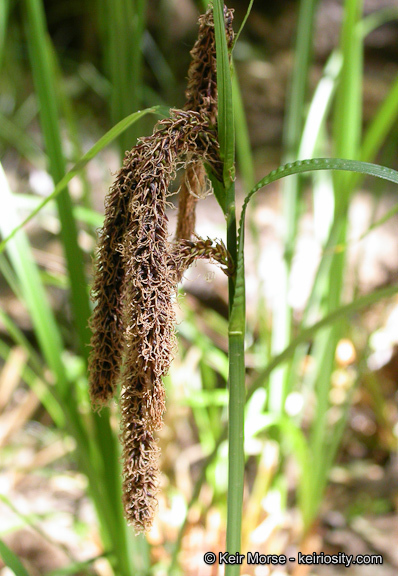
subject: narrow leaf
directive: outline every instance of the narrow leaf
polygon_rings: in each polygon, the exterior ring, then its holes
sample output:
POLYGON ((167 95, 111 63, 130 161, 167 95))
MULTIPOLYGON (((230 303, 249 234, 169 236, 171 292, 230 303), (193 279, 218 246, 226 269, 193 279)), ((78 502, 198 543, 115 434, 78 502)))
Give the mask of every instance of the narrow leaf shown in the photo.
POLYGON ((220 154, 224 164, 223 176, 225 189, 228 189, 231 183, 234 179, 234 150, 235 146, 233 109, 231 73, 226 38, 223 11, 223 3, 219 0, 215 0, 213 9, 215 30, 217 66, 218 110, 218 134, 220 146, 220 154))
POLYGON ((3 540, 0 539, 0 555, 7 566, 14 572, 15 576, 29 576, 29 574, 22 564, 21 562, 14 552, 5 544, 3 540))
POLYGON ((100 151, 114 140, 125 130, 140 118, 149 113, 155 113, 158 107, 155 107, 136 112, 125 118, 112 128, 103 136, 97 142, 75 165, 59 182, 52 193, 48 196, 18 225, 11 232, 0 244, 0 253, 3 251, 8 241, 37 214, 41 211, 41 209, 63 191, 69 182, 86 166, 88 162, 96 156, 100 151))
POLYGON ((253 195, 263 187, 286 176, 313 171, 322 170, 332 170, 354 172, 377 177, 398 184, 398 172, 392 169, 374 164, 365 162, 335 158, 318 158, 309 160, 300 160, 293 163, 288 163, 274 170, 258 182, 246 197, 243 205, 240 223, 240 232, 244 223, 247 206, 253 195))
POLYGON ((396 285, 380 289, 355 300, 346 305, 341 306, 311 326, 302 330, 298 336, 279 354, 273 357, 262 371, 258 375, 254 380, 249 389, 247 395, 246 402, 250 399, 256 390, 261 387, 274 369, 282 363, 288 360, 293 354, 296 348, 301 344, 312 340, 317 332, 323 328, 333 325, 345 318, 351 316, 383 299, 391 297, 398 293, 398 286, 396 285))
POLYGON ((231 331, 238 330, 241 325, 241 314, 242 298, 244 298, 244 231, 245 217, 248 204, 255 193, 265 186, 275 181, 287 176, 317 170, 336 170, 354 172, 358 172, 365 175, 369 175, 388 180, 394 183, 398 184, 398 172, 392 169, 374 164, 358 161, 333 158, 320 158, 309 160, 301 160, 281 166, 277 169, 271 172, 257 183, 257 184, 246 197, 242 209, 238 237, 237 275, 236 294, 231 314, 231 331))
POLYGON ((243 29, 250 14, 253 4, 254 0, 250 0, 250 2, 245 16, 240 27, 238 32, 235 36, 233 46, 233 50, 235 46, 243 29))

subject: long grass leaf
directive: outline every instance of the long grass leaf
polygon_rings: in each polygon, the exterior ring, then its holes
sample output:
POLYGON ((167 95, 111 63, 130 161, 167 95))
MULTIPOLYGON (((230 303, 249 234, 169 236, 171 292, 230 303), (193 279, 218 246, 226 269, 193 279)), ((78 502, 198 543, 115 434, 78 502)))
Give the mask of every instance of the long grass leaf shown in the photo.
MULTIPOLYGON (((244 474, 244 424, 245 378, 244 337, 245 330, 244 277, 240 285, 243 298, 239 297, 235 307, 235 321, 233 326, 231 316, 228 336, 229 348, 229 403, 228 408, 229 420, 228 443, 228 485, 226 549, 231 553, 240 552, 244 474)), ((223 4, 220 0, 215 0, 213 6, 216 43, 218 101, 218 135, 220 146, 220 153, 223 164, 224 202, 222 206, 226 216, 227 226, 227 247, 233 262, 237 262, 237 248, 235 198, 235 142, 231 71, 225 32, 223 4)), ((229 278, 229 307, 231 311, 235 302, 235 278, 229 278)), ((234 576, 239 574, 239 565, 226 565, 225 576, 234 576)))
POLYGON ((394 124, 398 116, 398 75, 392 85, 388 94, 384 99, 368 128, 364 137, 363 143, 361 147, 360 156, 363 161, 372 161, 375 157, 381 146, 394 124))
MULTIPOLYGON (((289 92, 287 109, 284 126, 283 141, 284 154, 283 161, 287 162, 298 159, 299 146, 304 120, 303 113, 308 87, 308 78, 312 52, 314 19, 318 0, 301 0, 299 4, 299 11, 291 86, 289 92)), ((271 353, 277 353, 285 347, 290 338, 292 322, 292 313, 288 297, 290 272, 296 238, 299 209, 300 179, 295 175, 293 178, 284 181, 282 189, 283 216, 284 222, 283 232, 284 254, 279 281, 279 290, 273 301, 273 322, 271 340, 271 353)), ((274 372, 270 383, 269 398, 269 406, 272 412, 282 413, 287 391, 288 371, 284 368, 274 372)))
POLYGON ((136 112, 125 118, 116 125, 97 141, 92 147, 61 179, 55 187, 53 192, 48 196, 17 226, 12 230, 9 234, 0 244, 0 253, 4 250, 5 246, 10 239, 35 216, 40 212, 43 207, 58 196, 65 188, 68 184, 87 164, 93 158, 104 148, 116 138, 125 130, 140 118, 149 113, 155 113, 158 107, 153 107, 144 110, 136 112))
POLYGON ((235 170, 234 165, 235 149, 234 122, 231 75, 228 51, 225 32, 223 4, 220 0, 215 0, 213 7, 214 20, 216 44, 217 70, 218 108, 218 136, 220 147, 220 155, 223 162, 223 176, 225 189, 228 190, 233 182, 235 170))
POLYGON ((238 79, 236 73, 235 69, 232 78, 232 87, 233 103, 235 118, 235 132, 238 136, 236 139, 237 164, 246 190, 250 190, 255 185, 255 175, 253 157, 251 149, 249 133, 238 79))
MULTIPOLYGON (((136 0, 132 3, 128 0, 99 0, 98 5, 101 18, 100 25, 106 66, 111 84, 111 116, 114 124, 140 107, 142 99, 142 39, 145 23, 145 16, 146 0, 136 0)), ((137 134, 131 131, 121 134, 119 141, 122 157, 125 151, 131 149, 135 142, 137 134)))
POLYGON ((375 291, 370 294, 360 297, 346 305, 340 307, 309 327, 302 330, 298 336, 292 340, 290 344, 279 354, 272 358, 264 369, 258 374, 249 387, 246 402, 250 399, 254 393, 258 388, 262 387, 271 373, 277 366, 291 358, 294 351, 298 346, 305 342, 310 342, 319 331, 355 314, 384 299, 389 298, 398 293, 398 286, 390 286, 375 291))
POLYGON ((4 49, 6 41, 6 37, 8 25, 8 20, 10 8, 10 0, 3 0, 0 4, 0 69, 2 68, 4 53, 4 49))
POLYGON ((29 576, 28 572, 22 564, 17 555, 6 545, 4 541, 0 539, 0 554, 6 566, 7 566, 14 572, 15 576, 29 576))
POLYGON ((240 35, 246 24, 248 18, 250 14, 254 1, 255 0, 250 0, 249 5, 246 12, 245 16, 237 33, 235 36, 233 46, 232 50, 234 48, 238 40, 240 35))
MULTIPOLYGON (((21 233, 7 245, 7 252, 17 276, 25 302, 34 325, 39 343, 50 368, 59 382, 60 388, 67 394, 67 384, 64 367, 61 361, 63 346, 60 334, 51 310, 48 304, 48 300, 41 283, 39 274, 32 255, 28 241, 25 235, 21 233)), ((0 163, 0 195, 2 206, 8 209, 0 211, 0 233, 5 236, 18 225, 19 221, 14 207, 13 196, 3 169, 0 163)))
MULTIPOLYGON (((40 108, 40 118, 46 149, 50 164, 50 173, 55 183, 59 182, 65 175, 65 161, 62 148, 62 141, 58 105, 54 80, 53 58, 50 47, 46 26, 44 8, 41 0, 25 0, 28 38, 28 44, 34 81, 40 108)), ((89 334, 87 322, 90 313, 90 309, 82 255, 77 239, 77 229, 72 210, 72 203, 67 186, 57 197, 58 212, 61 225, 61 234, 70 280, 70 288, 72 311, 78 341, 83 356, 87 356, 87 345, 89 341, 89 334)))
POLYGON ((242 224, 244 223, 246 208, 251 198, 262 188, 277 180, 291 175, 320 170, 329 170, 355 172, 370 176, 374 176, 398 184, 398 172, 390 168, 367 162, 337 158, 313 158, 315 159, 301 160, 283 165, 272 171, 258 182, 245 198, 240 221, 240 230, 242 230, 242 224))
MULTIPOLYGON (((362 0, 345 0, 340 46, 343 59, 343 64, 336 96, 334 115, 334 152, 336 156, 355 159, 359 159, 362 124, 362 110, 363 40, 358 27, 362 12, 362 0)), ((319 336, 321 343, 321 353, 316 364, 319 376, 315 384, 315 393, 317 401, 317 408, 310 435, 310 448, 313 459, 313 466, 309 473, 314 493, 311 509, 302 511, 307 523, 307 530, 318 512, 322 493, 319 488, 325 486, 329 472, 326 466, 326 449, 328 430, 326 425, 329 406, 329 393, 335 358, 335 350, 340 333, 339 326, 335 326, 331 329, 323 332, 319 336)), ((334 221, 339 231, 338 242, 345 242, 348 228, 348 207, 356 176, 340 172, 333 176, 334 190, 334 221)), ((340 306, 345 278, 346 255, 344 251, 335 251, 332 256, 325 292, 324 305, 327 313, 340 306)))
MULTIPOLYGON (((343 64, 336 99, 333 130, 334 136, 334 154, 338 157, 354 159, 359 159, 360 142, 362 123, 362 108, 361 104, 362 94, 363 54, 363 37, 358 26, 362 10, 362 0, 345 0, 345 5, 340 47, 343 59, 343 64)), ((346 211, 351 190, 350 179, 341 174, 335 176, 336 216, 346 211)))

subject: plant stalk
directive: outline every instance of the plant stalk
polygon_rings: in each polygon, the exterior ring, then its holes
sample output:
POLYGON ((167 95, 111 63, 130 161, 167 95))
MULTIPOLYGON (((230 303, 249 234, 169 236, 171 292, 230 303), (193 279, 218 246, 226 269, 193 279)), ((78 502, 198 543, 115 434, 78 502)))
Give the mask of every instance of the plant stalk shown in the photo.
MULTIPOLYGON (((234 330, 230 316, 229 333, 229 419, 228 444, 229 448, 228 469, 227 531, 226 546, 226 551, 232 554, 240 552, 244 473, 244 417, 245 393, 244 336, 244 330, 234 330)), ((236 266, 237 260, 237 239, 235 205, 235 187, 233 182, 227 193, 227 248, 236 266)), ((235 293, 236 276, 229 279, 229 304, 231 316, 235 293)), ((239 565, 226 565, 225 574, 230 576, 239 574, 239 565)))

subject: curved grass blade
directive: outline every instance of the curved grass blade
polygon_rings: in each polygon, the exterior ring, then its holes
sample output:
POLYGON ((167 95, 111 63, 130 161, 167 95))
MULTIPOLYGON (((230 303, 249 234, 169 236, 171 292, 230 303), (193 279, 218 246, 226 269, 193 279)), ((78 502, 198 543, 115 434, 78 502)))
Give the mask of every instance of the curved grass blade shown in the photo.
POLYGON ((378 10, 370 14, 364 18, 358 23, 359 28, 359 32, 364 38, 369 34, 375 29, 387 23, 398 19, 398 7, 388 7, 383 9, 378 10))
MULTIPOLYGON (((352 172, 358 172, 364 175, 374 176, 398 184, 398 172, 392 169, 374 164, 365 162, 335 158, 318 158, 309 160, 300 160, 293 163, 288 163, 271 172, 257 183, 257 184, 249 193, 246 197, 243 206, 241 214, 238 236, 238 269, 242 268, 244 264, 244 230, 245 218, 247 207, 252 197, 263 187, 286 176, 318 170, 336 170, 352 172)), ((242 273, 238 278, 235 290, 238 289, 239 278, 241 280, 242 273)))
POLYGON ((398 172, 392 169, 386 167, 371 163, 353 160, 349 160, 338 158, 314 158, 316 159, 301 160, 283 165, 272 171, 266 176, 258 182, 245 198, 240 221, 240 233, 244 222, 246 209, 249 202, 253 195, 262 188, 271 183, 287 176, 313 171, 322 170, 329 170, 355 172, 365 175, 374 176, 398 184, 398 172))
POLYGON ((3 540, 0 539, 0 555, 7 566, 14 572, 15 576, 29 576, 29 574, 15 553, 5 544, 3 540))
POLYGON ((8 241, 22 228, 49 202, 61 193, 71 180, 75 176, 85 167, 87 163, 91 160, 104 148, 114 140, 124 131, 140 118, 149 113, 156 113, 159 107, 154 107, 136 112, 125 118, 108 131, 105 135, 101 137, 93 147, 82 157, 80 161, 76 163, 70 171, 68 171, 55 187, 53 192, 48 196, 19 224, 11 232, 0 244, 0 253, 3 251, 8 241))
POLYGON ((246 25, 246 22, 250 14, 254 1, 255 0, 250 0, 250 2, 245 16, 240 27, 238 32, 235 36, 233 44, 232 49, 233 50, 245 25, 246 25))

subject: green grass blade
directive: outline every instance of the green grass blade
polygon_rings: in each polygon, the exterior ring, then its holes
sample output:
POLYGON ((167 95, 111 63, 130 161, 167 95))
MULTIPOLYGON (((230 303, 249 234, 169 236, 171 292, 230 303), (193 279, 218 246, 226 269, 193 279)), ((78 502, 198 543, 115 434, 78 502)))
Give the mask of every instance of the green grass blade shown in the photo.
POLYGON ((235 36, 233 45, 232 50, 233 50, 246 23, 251 11, 254 1, 255 0, 250 0, 249 5, 246 12, 245 16, 239 29, 236 35, 235 36))
POLYGON ((349 410, 354 394, 356 390, 356 386, 352 386, 349 392, 347 400, 342 408, 342 412, 340 418, 331 431, 329 430, 328 436, 324 444, 323 471, 320 469, 321 473, 318 477, 318 481, 315 485, 315 491, 312 491, 312 496, 311 500, 304 509, 310 512, 307 519, 303 518, 305 523, 309 528, 312 519, 317 513, 322 503, 322 498, 327 484, 329 473, 335 460, 349 416, 349 410))
MULTIPOLYGON (((335 155, 339 157, 359 159, 362 124, 362 111, 363 39, 358 26, 362 12, 362 0, 345 0, 340 47, 343 59, 343 64, 336 96, 333 129, 335 155)), ((318 378, 315 387, 315 393, 317 401, 317 413, 311 428, 310 447, 314 465, 308 472, 314 493, 314 498, 310 510, 302 510, 308 529, 314 520, 318 511, 322 496, 320 488, 325 486, 329 472, 326 466, 327 423, 327 415, 329 408, 329 393, 335 360, 335 350, 340 333, 338 325, 331 329, 321 333, 316 343, 321 342, 321 352, 317 359, 318 378)), ((334 223, 338 228, 339 234, 337 238, 338 243, 345 243, 348 225, 348 208, 356 177, 349 174, 341 172, 334 174, 334 223)), ((345 277, 346 255, 345 251, 335 251, 332 256, 328 279, 324 294, 324 305, 327 313, 337 309, 341 302, 345 277)))
MULTIPOLYGON (((21 370, 21 378, 35 394, 55 424, 60 429, 65 429, 66 421, 64 411, 59 400, 51 389, 51 385, 45 381, 43 377, 27 365, 24 365, 21 370)), ((0 341, 0 357, 5 361, 7 360, 12 349, 1 340, 0 341)), ((3 322, 3 317, 0 318, 3 322)))
POLYGON ((0 319, 5 328, 9 335, 15 343, 23 348, 27 354, 31 361, 31 363, 34 369, 40 377, 44 379, 43 368, 42 361, 39 355, 35 349, 20 329, 11 318, 7 315, 5 311, 0 308, 0 319))
POLYGON ((0 493, 0 501, 10 509, 13 513, 24 525, 29 527, 31 531, 35 532, 40 538, 47 542, 52 546, 57 549, 61 549, 66 556, 71 560, 72 556, 69 550, 66 546, 55 540, 43 530, 40 526, 40 522, 41 518, 40 515, 33 513, 27 515, 19 511, 19 510, 10 499, 0 493))
MULTIPOLYGON (((315 12, 318 0, 302 0, 299 4, 299 13, 296 39, 295 54, 292 77, 292 83, 289 93, 288 104, 284 128, 283 141, 284 152, 283 157, 284 163, 298 159, 299 146, 304 120, 303 114, 308 87, 308 75, 312 52, 313 34, 315 12)), ((277 353, 285 347, 290 338, 292 323, 292 313, 288 298, 290 273, 297 233, 297 228, 299 209, 299 199, 301 183, 298 176, 284 181, 282 191, 283 214, 284 226, 283 230, 284 258, 280 278, 278 294, 273 303, 273 320, 271 340, 271 353, 277 353)), ((288 371, 284 368, 274 372, 270 383, 269 398, 269 408, 276 413, 282 413, 287 393, 287 387, 288 371)))
POLYGON ((0 254, 0 271, 2 274, 8 285, 13 292, 16 297, 20 300, 23 298, 18 281, 15 273, 4 254, 0 254))
POLYGON ((308 158, 314 155, 320 135, 327 119, 336 89, 337 83, 342 67, 342 57, 340 52, 336 50, 331 55, 325 65, 322 77, 319 82, 315 91, 310 105, 301 137, 298 155, 298 159, 308 158))
POLYGON ((255 185, 255 175, 253 159, 251 149, 249 133, 238 79, 235 70, 234 70, 232 78, 232 89, 233 103, 235 118, 235 132, 238 136, 236 139, 236 148, 238 168, 244 184, 245 190, 249 190, 255 185))
POLYGON ((276 422, 280 431, 281 436, 285 439, 290 446, 292 452, 300 468, 301 476, 298 488, 298 499, 305 504, 304 505, 308 507, 312 500, 312 486, 309 480, 307 471, 312 465, 312 459, 304 433, 296 425, 292 420, 284 415, 282 415, 276 422))
MULTIPOLYGON (((238 239, 238 270, 244 269, 244 226, 246 210, 249 202, 252 197, 261 187, 281 178, 287 175, 305 172, 309 169, 320 170, 326 169, 350 171, 355 171, 364 174, 376 176, 390 180, 395 183, 398 183, 398 172, 390 169, 372 164, 355 161, 336 159, 315 159, 311 160, 298 161, 294 163, 289 163, 273 171, 256 185, 246 197, 241 214, 238 239)), ((277 362, 272 369, 278 367, 277 362)))
MULTIPOLYGON (((319 331, 350 317, 380 301, 395 296, 398 292, 398 286, 389 286, 357 299, 350 303, 337 309, 314 324, 302 330, 298 336, 290 342, 290 343, 281 353, 270 359, 267 365, 253 380, 246 394, 246 405, 257 390, 264 386, 273 370, 282 363, 291 359, 296 349, 305 342, 311 342, 319 331)), ((227 425, 224 426, 216 442, 216 445, 212 453, 208 455, 203 465, 201 474, 196 483, 192 497, 187 507, 187 512, 199 497, 200 489, 205 479, 205 471, 217 455, 218 448, 227 436, 227 425)), ((170 576, 179 573, 176 567, 178 554, 183 536, 187 523, 187 516, 180 529, 175 547, 174 547, 172 564, 169 572, 170 576)), ((306 479, 299 489, 304 490, 306 495, 302 495, 306 501, 310 503, 312 486, 308 486, 308 479, 306 479)), ((300 449, 306 453, 305 445, 300 449)), ((296 451, 296 456, 301 457, 296 451)))
MULTIPOLYGON (((45 291, 27 239, 23 231, 7 245, 7 252, 11 263, 14 268, 24 302, 29 312, 39 346, 48 366, 55 378, 55 390, 58 398, 62 399, 62 404, 66 413, 70 419, 69 423, 74 427, 74 433, 82 451, 89 455, 89 442, 81 427, 80 419, 66 375, 65 367, 62 360, 64 348, 58 326, 48 302, 47 296, 45 291)), ((5 235, 18 224, 18 217, 14 205, 13 196, 1 164, 0 165, 0 198, 2 206, 7 206, 7 210, 0 211, 0 233, 5 235)))
MULTIPOLYGON (((244 297, 240 297, 236 301, 235 278, 229 278, 229 306, 231 313, 229 329, 229 401, 228 410, 229 416, 228 439, 228 485, 226 549, 231 553, 240 552, 244 475, 244 427, 245 381, 244 339, 245 323, 244 297)), ((227 224, 227 247, 234 263, 237 263, 237 247, 234 180, 235 176, 235 140, 231 72, 225 32, 222 0, 215 0, 213 7, 216 43, 218 102, 218 134, 221 158, 223 162, 223 180, 224 188, 221 205, 226 216, 227 224)), ((225 576, 234 576, 240 574, 239 565, 226 565, 225 576)), ((242 276, 240 284, 244 295, 244 278, 242 276)))
MULTIPOLYGON (((121 575, 126 576, 132 572, 137 563, 130 552, 123 517, 121 498, 121 483, 118 444, 109 422, 109 411, 104 410, 100 418, 97 413, 93 415, 93 435, 90 439, 96 441, 91 445, 93 462, 84 460, 90 457, 89 446, 79 454, 81 465, 90 479, 90 486, 100 520, 106 546, 113 548, 115 555, 115 568, 121 575), (101 486, 97 485, 97 475, 101 478, 101 486)), ((28 41, 34 80, 40 106, 40 116, 47 151, 50 161, 50 171, 54 181, 59 183, 65 175, 65 163, 62 150, 61 135, 57 103, 55 98, 54 75, 51 52, 48 40, 43 5, 41 0, 25 0, 28 29, 28 41)), ((65 187, 56 197, 58 211, 61 224, 61 235, 66 258, 70 284, 72 311, 82 358, 88 362, 90 334, 88 322, 91 313, 82 255, 77 239, 77 228, 68 189, 65 187)), ((81 425, 80 417, 76 421, 76 425, 81 425)))
MULTIPOLYGON (((374 230, 382 225, 392 218, 394 215, 398 213, 398 204, 394 205, 391 209, 387 211, 385 215, 376 221, 359 237, 359 241, 362 240, 369 234, 374 230)), ((349 241, 344 247, 345 248, 349 245, 349 241)))
MULTIPOLYGON (((343 64, 336 99, 333 130, 334 136, 334 154, 338 157, 354 159, 359 159, 360 142, 362 123, 362 93, 363 55, 363 38, 358 25, 362 11, 362 0, 345 0, 344 16, 341 37, 341 51, 343 58, 343 64)), ((341 174, 335 176, 335 203, 336 217, 344 216, 352 189, 351 178, 341 174)), ((340 298, 340 289, 336 297, 340 298)))
POLYGON ((107 558, 108 554, 104 553, 97 556, 84 561, 77 561, 72 563, 67 566, 47 572, 45 576, 74 576, 77 574, 92 574, 93 566, 95 562, 103 558, 107 558))
MULTIPOLYGON (((300 146, 299 158, 309 157, 313 154, 317 136, 321 124, 325 121, 327 112, 342 65, 342 57, 341 52, 336 50, 331 56, 325 68, 325 76, 320 82, 314 96, 308 115, 300 146), (321 109, 323 114, 318 114, 321 109)), ((397 104, 398 100, 396 82, 394 82, 387 97, 382 103, 366 132, 359 156, 363 161, 372 162, 388 132, 394 124, 397 112, 397 104)), ((374 12, 356 24, 356 31, 362 40, 374 29, 397 16, 397 11, 393 9, 388 9, 374 12)), ((326 270, 330 268, 331 258, 323 258, 318 269, 312 292, 306 307, 305 318, 309 311, 313 309, 314 301, 320 299, 316 296, 322 293, 322 284, 328 276, 326 270)), ((340 224, 335 221, 324 250, 328 252, 338 243, 340 224)), ((351 180, 351 186, 357 185, 363 177, 356 173, 351 180)), ((372 225, 371 229, 381 224, 389 218, 388 214, 372 225)), ((340 243, 342 249, 346 244, 340 243)), ((390 215, 396 212, 393 208, 390 215)), ((362 236, 366 237, 367 232, 362 236)))
MULTIPOLYGON (((234 117, 233 109, 232 94, 231 72, 225 32, 223 9, 223 3, 219 0, 215 0, 213 7, 214 20, 216 44, 217 70, 218 108, 218 136, 220 147, 220 155, 223 162, 223 177, 225 189, 228 190, 235 177, 235 170, 234 166, 235 152, 234 117)), ((228 209, 225 204, 225 211, 228 209)))
POLYGON ((0 554, 6 566, 7 566, 14 572, 15 576, 29 576, 29 574, 17 556, 4 542, 4 541, 0 539, 0 554))
POLYGON ((245 218, 248 205, 252 197, 262 188, 273 182, 290 175, 308 172, 315 170, 335 170, 355 172, 388 180, 394 183, 398 184, 398 172, 389 168, 370 163, 363 162, 359 161, 334 158, 318 158, 309 160, 300 160, 293 163, 288 163, 271 172, 257 183, 245 198, 241 214, 238 236, 238 269, 244 269, 244 232, 245 218))
MULTIPOLYGON (((65 163, 62 147, 62 141, 57 100, 55 94, 53 59, 47 34, 45 19, 44 8, 41 0, 25 0, 28 37, 28 44, 34 81, 40 107, 40 117, 46 149, 50 164, 50 173, 55 183, 59 182, 65 175, 65 163)), ((87 345, 89 341, 89 335, 87 320, 90 314, 90 309, 82 255, 77 239, 77 229, 72 210, 72 203, 68 189, 64 189, 57 197, 58 212, 61 225, 61 234, 70 280, 71 304, 78 340, 83 356, 87 355, 87 345)))
POLYGON ((363 161, 372 161, 375 157, 386 137, 393 126, 398 116, 398 75, 390 89, 389 94, 385 98, 367 130, 361 147, 360 156, 363 161))
POLYGON ((309 446, 313 461, 311 471, 306 473, 313 488, 313 498, 307 504, 311 505, 309 510, 302 510, 303 516, 306 520, 305 529, 309 529, 311 523, 316 515, 321 503, 322 493, 318 491, 319 486, 324 485, 324 481, 328 474, 328 470, 325 470, 325 445, 327 441, 327 436, 329 431, 327 425, 327 413, 329 409, 329 403, 330 381, 334 367, 335 355, 335 345, 341 333, 341 322, 319 333, 313 345, 314 351, 312 355, 315 361, 316 371, 314 371, 317 376, 314 383, 314 388, 317 406, 316 412, 312 424, 309 442, 309 446), (314 497, 317 492, 318 498, 314 497))
POLYGON ((136 112, 121 121, 97 141, 92 147, 80 160, 77 164, 63 176, 55 187, 53 192, 43 200, 40 203, 22 222, 18 224, 0 244, 0 253, 4 250, 5 246, 10 239, 35 216, 40 212, 43 207, 62 193, 68 184, 87 164, 93 158, 104 148, 114 140, 125 130, 140 118, 149 113, 155 113, 159 107, 153 107, 144 110, 136 112))
MULTIPOLYGON (((52 59, 52 64, 56 81, 55 85, 57 90, 56 97, 60 105, 60 110, 67 127, 69 139, 71 146, 71 152, 69 157, 69 161, 76 162, 83 156, 83 151, 80 143, 78 125, 70 97, 65 88, 65 84, 55 51, 52 45, 49 45, 49 49, 52 59)), ((83 169, 79 176, 82 188, 82 201, 86 206, 90 206, 90 197, 89 199, 90 189, 86 173, 83 169)))
MULTIPOLYGON (((98 212, 95 210, 82 206, 75 206, 73 210, 74 216, 76 220, 85 224, 93 228, 97 228, 103 226, 104 216, 103 212, 98 212)), ((18 211, 30 212, 38 207, 42 202, 42 197, 34 194, 27 194, 19 193, 14 198, 15 203, 18 211)), ((50 215, 50 216, 56 217, 56 207, 55 202, 51 201, 41 208, 41 215, 44 219, 50 215)))
MULTIPOLYGON (((245 462, 244 449, 244 412, 246 391, 245 384, 244 332, 233 332, 229 331, 229 357, 230 361, 229 380, 229 429, 228 476, 227 524, 226 550, 232 554, 240 552, 244 477, 245 462)), ((225 572, 226 576, 232 576, 240 573, 239 566, 227 566, 225 572)))
MULTIPOLYGON (((58 380, 60 388, 67 393, 67 385, 64 368, 61 359, 63 347, 62 341, 39 276, 29 244, 25 235, 21 233, 7 245, 7 252, 17 276, 23 296, 33 322, 40 345, 49 366, 58 380)), ((5 236, 18 225, 18 219, 14 207, 13 197, 3 169, 0 163, 0 197, 2 206, 8 209, 0 211, 0 233, 5 236)))
MULTIPOLYGON (((290 342, 288 346, 280 353, 271 359, 265 368, 259 372, 252 382, 246 394, 246 405, 257 390, 264 386, 273 370, 282 363, 291 359, 296 349, 305 342, 311 342, 319 331, 353 315, 384 299, 390 298, 394 296, 398 293, 398 286, 389 286, 357 299, 350 303, 337 309, 314 324, 302 330, 298 336, 290 342)), ((224 426, 216 442, 216 445, 212 453, 208 455, 203 465, 201 474, 196 483, 192 497, 187 507, 187 512, 198 499, 200 493, 200 489, 205 479, 205 470, 212 463, 216 456, 218 449, 221 444, 227 437, 227 425, 224 426)), ((175 547, 173 551, 173 557, 171 567, 168 575, 173 576, 179 572, 176 567, 178 554, 187 522, 187 514, 185 520, 180 529, 175 547)), ((308 478, 302 483, 299 490, 304 490, 303 498, 307 502, 311 502, 311 496, 312 486, 308 484, 308 478)), ((302 446, 300 449, 304 454, 307 453, 305 445, 301 442, 302 446)), ((296 451, 296 456, 300 459, 300 455, 296 451)))
POLYGON ((10 0, 3 0, 0 4, 0 71, 2 67, 5 48, 7 31, 8 19, 10 8, 10 0))
POLYGON ((306 342, 311 342, 317 333, 323 328, 332 326, 343 319, 348 318, 385 298, 389 298, 398 293, 398 286, 389 286, 357 299, 347 305, 341 306, 314 324, 302 330, 298 336, 292 340, 290 344, 279 354, 272 358, 264 369, 255 378, 249 388, 246 401, 250 399, 256 390, 264 385, 272 371, 283 362, 289 360, 297 347, 306 342))
MULTIPOLYGON (((43 368, 43 364, 39 355, 20 329, 6 313, 0 307, 0 319, 8 334, 17 345, 24 349, 28 357, 33 370, 29 367, 25 366, 22 377, 35 393, 54 421, 59 428, 65 428, 65 415, 61 408, 59 400, 54 392, 53 388, 46 379, 43 368)), ((3 347, 2 352, 3 359, 6 353, 8 357, 9 347, 0 342, 3 347)))
MULTIPOLYGON (((140 107, 142 99, 142 52, 141 47, 145 21, 146 0, 136 0, 132 3, 128 0, 98 0, 98 4, 106 67, 111 84, 111 116, 114 124, 140 107)), ((122 134, 119 142, 123 158, 125 151, 131 149, 135 142, 137 134, 131 130, 122 134)))
POLYGON ((320 170, 329 170, 355 172, 365 175, 372 176, 387 180, 394 183, 398 183, 398 172, 392 169, 382 166, 376 164, 353 160, 349 160, 338 158, 314 158, 316 159, 301 160, 283 165, 272 171, 258 182, 245 198, 240 221, 240 230, 242 228, 248 203, 255 193, 269 184, 280 179, 291 175, 320 170))
POLYGON ((286 159, 290 160, 296 157, 304 121, 303 114, 304 107, 307 90, 308 76, 308 71, 312 49, 314 17, 318 0, 305 0, 300 2, 300 8, 295 51, 295 60, 293 68, 293 75, 288 106, 288 110, 284 135, 284 147, 286 159))
POLYGON ((375 29, 391 21, 398 20, 398 7, 388 7, 383 9, 377 10, 367 16, 360 22, 359 21, 360 34, 364 37, 371 33, 375 29))
POLYGON ((206 471, 216 457, 221 444, 227 439, 227 426, 225 426, 217 439, 214 449, 206 458, 202 465, 200 474, 195 484, 190 501, 188 503, 184 520, 178 533, 176 541, 173 550, 170 567, 168 572, 168 576, 180 576, 181 572, 178 568, 178 554, 181 548, 182 541, 188 522, 188 513, 189 511, 198 499, 200 494, 201 488, 206 478, 206 471))

